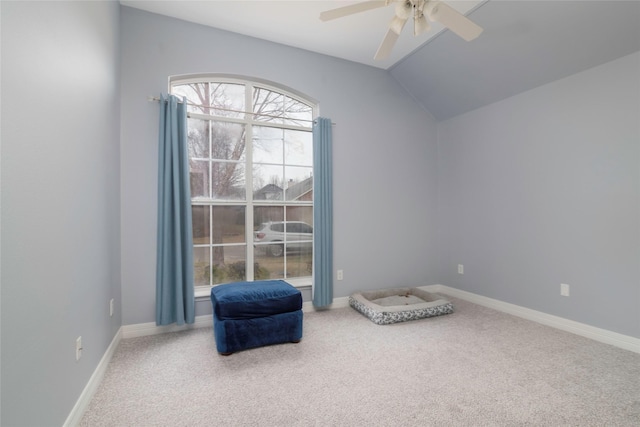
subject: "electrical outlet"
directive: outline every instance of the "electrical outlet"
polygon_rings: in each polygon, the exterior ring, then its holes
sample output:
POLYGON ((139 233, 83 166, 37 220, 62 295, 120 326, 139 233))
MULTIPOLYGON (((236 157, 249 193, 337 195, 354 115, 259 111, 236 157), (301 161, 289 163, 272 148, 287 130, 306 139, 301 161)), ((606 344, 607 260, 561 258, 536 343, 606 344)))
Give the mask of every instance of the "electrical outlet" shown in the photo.
POLYGON ((341 269, 339 270, 337 270, 337 280, 343 280, 343 270, 341 269))
POLYGON ((112 317, 114 312, 114 299, 112 298, 109 303, 109 309, 110 317, 112 317))
POLYGON ((560 292, 561 296, 567 296, 567 298, 570 294, 570 288, 568 284, 561 283, 561 285, 560 292))
POLYGON ((462 264, 458 264, 458 274, 464 274, 464 266, 462 264))
POLYGON ((83 347, 82 346, 82 338, 80 335, 76 340, 76 360, 78 360, 81 358, 82 354, 83 347))

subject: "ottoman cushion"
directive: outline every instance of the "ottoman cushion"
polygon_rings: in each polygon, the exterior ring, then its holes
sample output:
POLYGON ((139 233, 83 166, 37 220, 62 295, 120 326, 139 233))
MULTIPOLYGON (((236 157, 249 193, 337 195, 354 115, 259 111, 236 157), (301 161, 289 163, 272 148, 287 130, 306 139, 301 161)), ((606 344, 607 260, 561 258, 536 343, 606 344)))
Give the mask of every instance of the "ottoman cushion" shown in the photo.
POLYGON ((233 320, 259 318, 282 313, 293 312, 302 308, 302 297, 299 290, 282 280, 242 282, 219 285, 211 289, 211 299, 216 317, 220 320, 233 320))

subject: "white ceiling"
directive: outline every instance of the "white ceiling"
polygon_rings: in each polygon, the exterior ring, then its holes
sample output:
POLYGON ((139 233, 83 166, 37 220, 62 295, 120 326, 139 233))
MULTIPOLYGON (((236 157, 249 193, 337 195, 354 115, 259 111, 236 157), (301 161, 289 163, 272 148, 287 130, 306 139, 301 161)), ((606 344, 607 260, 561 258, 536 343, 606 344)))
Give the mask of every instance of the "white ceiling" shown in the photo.
POLYGON ((476 1, 446 0, 447 4, 464 13, 485 30, 477 39, 467 43, 451 32, 435 25, 430 33, 415 38, 409 25, 405 27, 390 57, 383 61, 372 60, 394 14, 393 5, 326 22, 319 21, 319 12, 359 2, 355 1, 320 1, 308 0, 286 1, 263 0, 243 1, 214 1, 120 0, 123 5, 352 61, 387 70, 416 101, 441 121, 640 50, 640 0, 487 0, 476 1))
MULTIPOLYGON (((387 69, 422 45, 435 35, 444 29, 440 24, 432 23, 432 31, 414 38, 411 25, 406 25, 389 58, 379 61, 372 59, 388 28, 389 23, 394 16, 394 7, 393 0, 388 6, 325 22, 320 21, 319 16, 321 12, 360 2, 335 0, 322 1, 310 0, 281 1, 273 0, 238 0, 232 1, 218 0, 202 1, 180 0, 173 1, 159 0, 121 0, 120 4, 172 17, 311 51, 353 61, 380 68, 387 69)), ((487 0, 447 0, 450 6, 464 14, 485 2, 487 0)))

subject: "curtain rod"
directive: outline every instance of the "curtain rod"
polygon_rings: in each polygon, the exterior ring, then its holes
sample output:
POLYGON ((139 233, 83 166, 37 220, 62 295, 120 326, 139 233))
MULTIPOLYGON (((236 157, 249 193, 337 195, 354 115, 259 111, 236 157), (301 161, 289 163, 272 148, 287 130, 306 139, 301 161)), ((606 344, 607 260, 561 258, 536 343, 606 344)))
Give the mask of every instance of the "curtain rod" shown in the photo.
MULTIPOLYGON (((278 116, 239 110, 230 109, 226 108, 209 106, 198 104, 193 103, 187 101, 186 104, 197 107, 210 108, 218 110, 239 113, 255 115, 266 117, 283 119, 283 116, 278 116)), ((162 100, 158 97, 152 96, 148 96, 147 98, 149 102, 159 102, 162 100)), ((287 118, 288 120, 297 121, 316 123, 316 120, 299 119, 295 119, 287 118)), ((184 103, 184 101, 179 100, 178 103, 184 103)), ((336 124, 332 122, 332 126, 336 124)))

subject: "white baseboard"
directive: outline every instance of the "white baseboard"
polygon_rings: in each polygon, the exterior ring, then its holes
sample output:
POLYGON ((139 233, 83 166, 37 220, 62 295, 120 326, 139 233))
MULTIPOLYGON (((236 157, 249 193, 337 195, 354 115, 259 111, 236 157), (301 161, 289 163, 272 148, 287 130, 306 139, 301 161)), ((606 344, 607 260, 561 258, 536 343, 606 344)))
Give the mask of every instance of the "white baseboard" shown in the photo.
POLYGON ((475 294, 443 285, 430 285, 419 287, 427 291, 445 294, 519 317, 562 330, 578 335, 634 352, 640 353, 640 339, 599 328, 545 313, 475 294))
POLYGON ((105 374, 112 357, 122 338, 122 328, 120 328, 115 335, 110 344, 93 373, 62 427, 70 427, 78 425, 105 374))
POLYGON ((163 326, 157 326, 155 322, 127 325, 122 326, 123 334, 123 338, 131 338, 143 336, 155 335, 164 333, 175 332, 206 327, 211 327, 213 324, 213 315, 203 315, 201 316, 197 316, 194 323, 178 326, 174 324, 163 326))
POLYGON ((339 297, 333 299, 333 303, 328 306, 319 309, 314 307, 312 301, 308 301, 303 303, 303 312, 321 311, 329 309, 333 309, 345 307, 349 306, 349 297, 339 297))
MULTIPOLYGON (((640 339, 617 333, 527 308, 439 284, 419 287, 427 291, 445 294, 519 317, 569 332, 634 352, 640 353, 640 339)), ((179 326, 174 325, 158 326, 153 322, 121 326, 122 338, 131 338, 212 326, 212 315, 197 316, 194 324, 179 326)), ((311 301, 303 302, 303 312, 340 308, 349 306, 348 297, 339 297, 334 299, 333 304, 321 309, 316 309, 311 301)))
MULTIPOLYGON (((194 324, 178 326, 174 324, 165 326, 157 326, 155 322, 127 325, 122 325, 122 339, 154 335, 172 332, 176 332, 198 328, 213 326, 213 315, 196 316, 194 324)), ((333 304, 321 309, 316 309, 313 305, 311 301, 304 302, 302 308, 304 313, 319 310, 332 309, 344 307, 348 306, 348 297, 340 297, 334 299, 333 304)))

